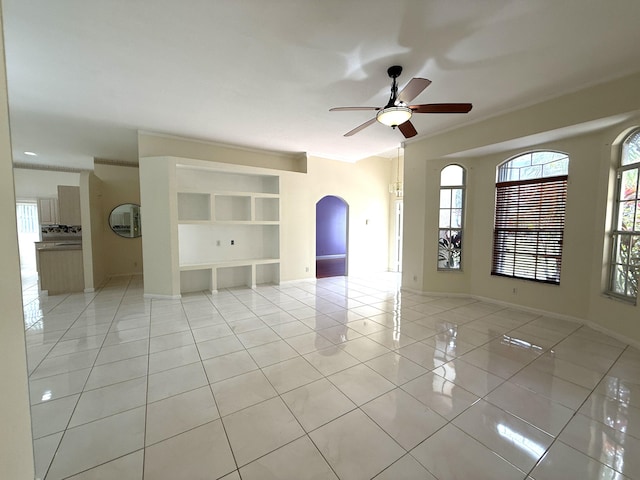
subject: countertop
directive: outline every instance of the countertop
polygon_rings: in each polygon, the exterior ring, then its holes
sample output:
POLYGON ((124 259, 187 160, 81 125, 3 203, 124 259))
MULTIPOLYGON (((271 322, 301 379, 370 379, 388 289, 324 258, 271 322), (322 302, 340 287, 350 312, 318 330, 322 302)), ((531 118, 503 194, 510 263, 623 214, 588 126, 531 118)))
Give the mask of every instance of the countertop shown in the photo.
POLYGON ((75 240, 57 240, 55 241, 49 241, 35 242, 36 250, 77 250, 82 249, 82 245, 81 241, 75 240))

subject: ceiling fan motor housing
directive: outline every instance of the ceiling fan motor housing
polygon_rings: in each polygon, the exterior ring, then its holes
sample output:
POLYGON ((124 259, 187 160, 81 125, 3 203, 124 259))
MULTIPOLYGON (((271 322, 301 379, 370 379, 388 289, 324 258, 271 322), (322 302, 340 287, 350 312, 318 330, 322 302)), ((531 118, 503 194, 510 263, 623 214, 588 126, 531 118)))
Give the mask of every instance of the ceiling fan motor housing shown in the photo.
POLYGON ((402 66, 401 66, 395 65, 397 66, 392 66, 388 68, 387 72, 389 76, 390 77, 395 79, 396 78, 400 76, 402 72, 402 66))

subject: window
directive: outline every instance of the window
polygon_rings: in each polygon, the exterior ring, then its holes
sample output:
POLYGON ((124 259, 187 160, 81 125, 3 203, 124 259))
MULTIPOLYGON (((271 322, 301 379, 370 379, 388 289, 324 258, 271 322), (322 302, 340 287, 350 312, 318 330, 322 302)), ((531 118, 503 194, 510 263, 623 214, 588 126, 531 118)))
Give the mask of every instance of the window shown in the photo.
POLYGON ((640 198, 638 190, 638 182, 640 166, 640 130, 636 130, 629 135, 622 144, 620 163, 617 174, 616 195, 616 201, 612 231, 611 269, 609 291, 613 294, 629 300, 636 300, 638 288, 638 274, 640 270, 640 198))
POLYGON ((564 153, 547 151, 527 153, 514 158, 499 166, 496 187, 496 204, 492 266, 491 274, 556 284, 560 284, 560 278, 569 157, 564 153))
POLYGON ((439 227, 438 252, 438 270, 461 270, 462 241, 464 210, 465 170, 457 165, 450 165, 441 170, 440 191, 439 227))
POLYGON ((39 225, 37 213, 37 204, 32 202, 31 203, 25 202, 18 202, 16 206, 17 225, 19 234, 32 234, 39 235, 39 225))

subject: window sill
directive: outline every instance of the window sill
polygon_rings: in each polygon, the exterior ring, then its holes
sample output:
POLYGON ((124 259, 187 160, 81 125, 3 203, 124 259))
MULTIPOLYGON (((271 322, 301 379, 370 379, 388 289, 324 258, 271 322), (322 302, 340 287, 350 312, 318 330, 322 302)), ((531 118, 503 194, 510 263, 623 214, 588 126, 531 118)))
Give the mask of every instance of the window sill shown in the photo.
POLYGON ((610 292, 604 292, 603 291, 602 296, 608 299, 620 302, 629 305, 633 306, 637 306, 637 298, 624 297, 610 292))

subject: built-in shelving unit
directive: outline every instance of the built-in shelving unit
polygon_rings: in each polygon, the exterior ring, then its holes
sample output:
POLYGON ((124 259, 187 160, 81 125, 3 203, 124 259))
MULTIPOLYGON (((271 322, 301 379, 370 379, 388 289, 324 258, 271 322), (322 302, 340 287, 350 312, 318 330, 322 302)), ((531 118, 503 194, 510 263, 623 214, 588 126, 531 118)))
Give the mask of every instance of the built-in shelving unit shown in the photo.
POLYGON ((279 283, 280 263, 280 217, 279 176, 230 172, 178 164, 176 170, 178 249, 181 293, 232 287, 279 283))

